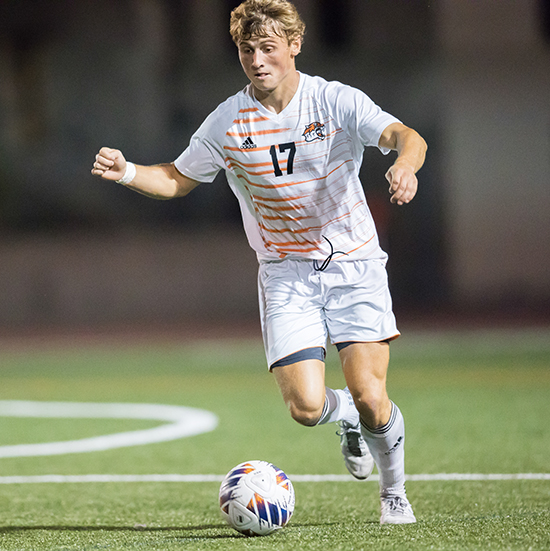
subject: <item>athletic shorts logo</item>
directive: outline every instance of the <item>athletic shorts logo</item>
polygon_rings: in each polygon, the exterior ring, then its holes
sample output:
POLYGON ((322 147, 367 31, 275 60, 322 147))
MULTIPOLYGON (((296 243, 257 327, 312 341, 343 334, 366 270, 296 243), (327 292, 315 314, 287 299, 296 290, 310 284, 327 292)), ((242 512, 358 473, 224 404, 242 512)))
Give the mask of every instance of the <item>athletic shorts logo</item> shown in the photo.
POLYGON ((253 149, 257 147, 257 146, 253 141, 251 137, 249 137, 251 136, 247 137, 240 147, 240 149, 253 149))
POLYGON ((312 122, 306 126, 303 136, 305 137, 306 142, 311 142, 317 140, 324 140, 326 137, 325 129, 325 125, 318 122, 312 122))

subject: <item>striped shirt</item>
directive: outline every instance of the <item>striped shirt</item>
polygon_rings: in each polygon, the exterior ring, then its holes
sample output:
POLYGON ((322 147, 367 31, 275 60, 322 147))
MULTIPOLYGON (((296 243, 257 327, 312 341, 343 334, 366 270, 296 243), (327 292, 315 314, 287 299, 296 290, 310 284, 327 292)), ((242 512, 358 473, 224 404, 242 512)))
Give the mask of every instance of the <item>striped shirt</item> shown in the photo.
POLYGON ((380 245, 359 177, 364 147, 377 146, 384 128, 399 120, 382 110, 364 93, 349 86, 300 73, 300 82, 296 94, 282 112, 276 114, 268 110, 254 97, 251 85, 228 99, 210 114, 191 139, 189 146, 175 161, 175 166, 183 175, 201 182, 212 182, 219 171, 225 170, 228 182, 239 202, 248 240, 261 262, 286 258, 307 259, 325 259, 332 249, 338 252, 333 259, 348 259, 387 258, 380 245))

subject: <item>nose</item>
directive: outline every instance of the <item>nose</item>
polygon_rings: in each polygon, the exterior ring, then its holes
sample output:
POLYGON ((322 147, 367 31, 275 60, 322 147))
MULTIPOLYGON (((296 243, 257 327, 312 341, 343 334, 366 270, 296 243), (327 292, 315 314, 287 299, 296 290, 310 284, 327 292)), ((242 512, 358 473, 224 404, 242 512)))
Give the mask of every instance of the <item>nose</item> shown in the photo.
POLYGON ((252 65, 254 68, 258 68, 262 66, 263 64, 263 58, 262 53, 260 50, 256 50, 253 54, 252 59, 252 65))

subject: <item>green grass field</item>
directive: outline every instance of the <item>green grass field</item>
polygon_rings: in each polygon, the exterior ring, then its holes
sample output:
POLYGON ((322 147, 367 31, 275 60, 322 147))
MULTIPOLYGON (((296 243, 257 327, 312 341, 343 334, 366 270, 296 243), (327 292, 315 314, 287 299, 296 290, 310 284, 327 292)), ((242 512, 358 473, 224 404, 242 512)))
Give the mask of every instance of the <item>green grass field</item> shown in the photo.
MULTIPOLYGON (((295 424, 287 414, 272 376, 267 373, 261 343, 255 340, 226 340, 179 344, 111 344, 9 348, 0 355, 0 400, 148 403, 189 406, 214 412, 220 419, 215 431, 167 442, 88 453, 49 456, 0 458, 0 550, 248 549, 287 550, 440 549, 550 549, 550 480, 410 480, 406 486, 418 520, 417 525, 380 527, 376 481, 295 482, 296 508, 290 524, 278 533, 262 538, 245 538, 222 523, 217 504, 219 482, 130 482, 14 483, 6 476, 79 475, 223 474, 243 460, 266 459, 291 475, 345 473, 334 425, 308 429, 295 424)), ((550 329, 405 335, 393 344, 388 390, 405 415, 407 431, 407 474, 468 473, 493 474, 550 473, 550 329)), ((128 419, 58 419, 1 417, 0 446, 69 440, 156 427, 161 421, 128 419)), ((327 361, 327 381, 330 386, 343 387, 336 354, 331 351, 327 361)))

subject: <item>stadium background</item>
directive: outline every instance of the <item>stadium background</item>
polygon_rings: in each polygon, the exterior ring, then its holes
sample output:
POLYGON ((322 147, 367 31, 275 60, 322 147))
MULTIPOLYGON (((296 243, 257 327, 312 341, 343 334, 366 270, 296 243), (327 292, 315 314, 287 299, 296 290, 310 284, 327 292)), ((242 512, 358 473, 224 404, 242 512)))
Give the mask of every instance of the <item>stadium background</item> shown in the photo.
MULTIPOLYGON (((229 12, 238 0, 63 0, 47 1, 17 0, 0 4, 0 326, 2 333, 114 327, 164 327, 257 324, 256 259, 246 243, 237 204, 221 175, 214 184, 201 186, 185 199, 159 203, 89 175, 94 156, 102 145, 120 148, 131 161, 145 164, 171 161, 185 148, 193 131, 214 107, 247 84, 227 31, 229 12)), ((390 160, 375 151, 366 151, 362 177, 384 247, 390 254, 389 270, 397 314, 405 321, 450 319, 459 315, 470 319, 548 320, 550 308, 550 101, 550 3, 546 0, 413 1, 295 0, 309 28, 298 64, 300 70, 349 83, 366 91, 378 103, 424 135, 430 147, 426 165, 419 174, 420 192, 412 204, 401 209, 389 204, 384 174, 390 160)))

